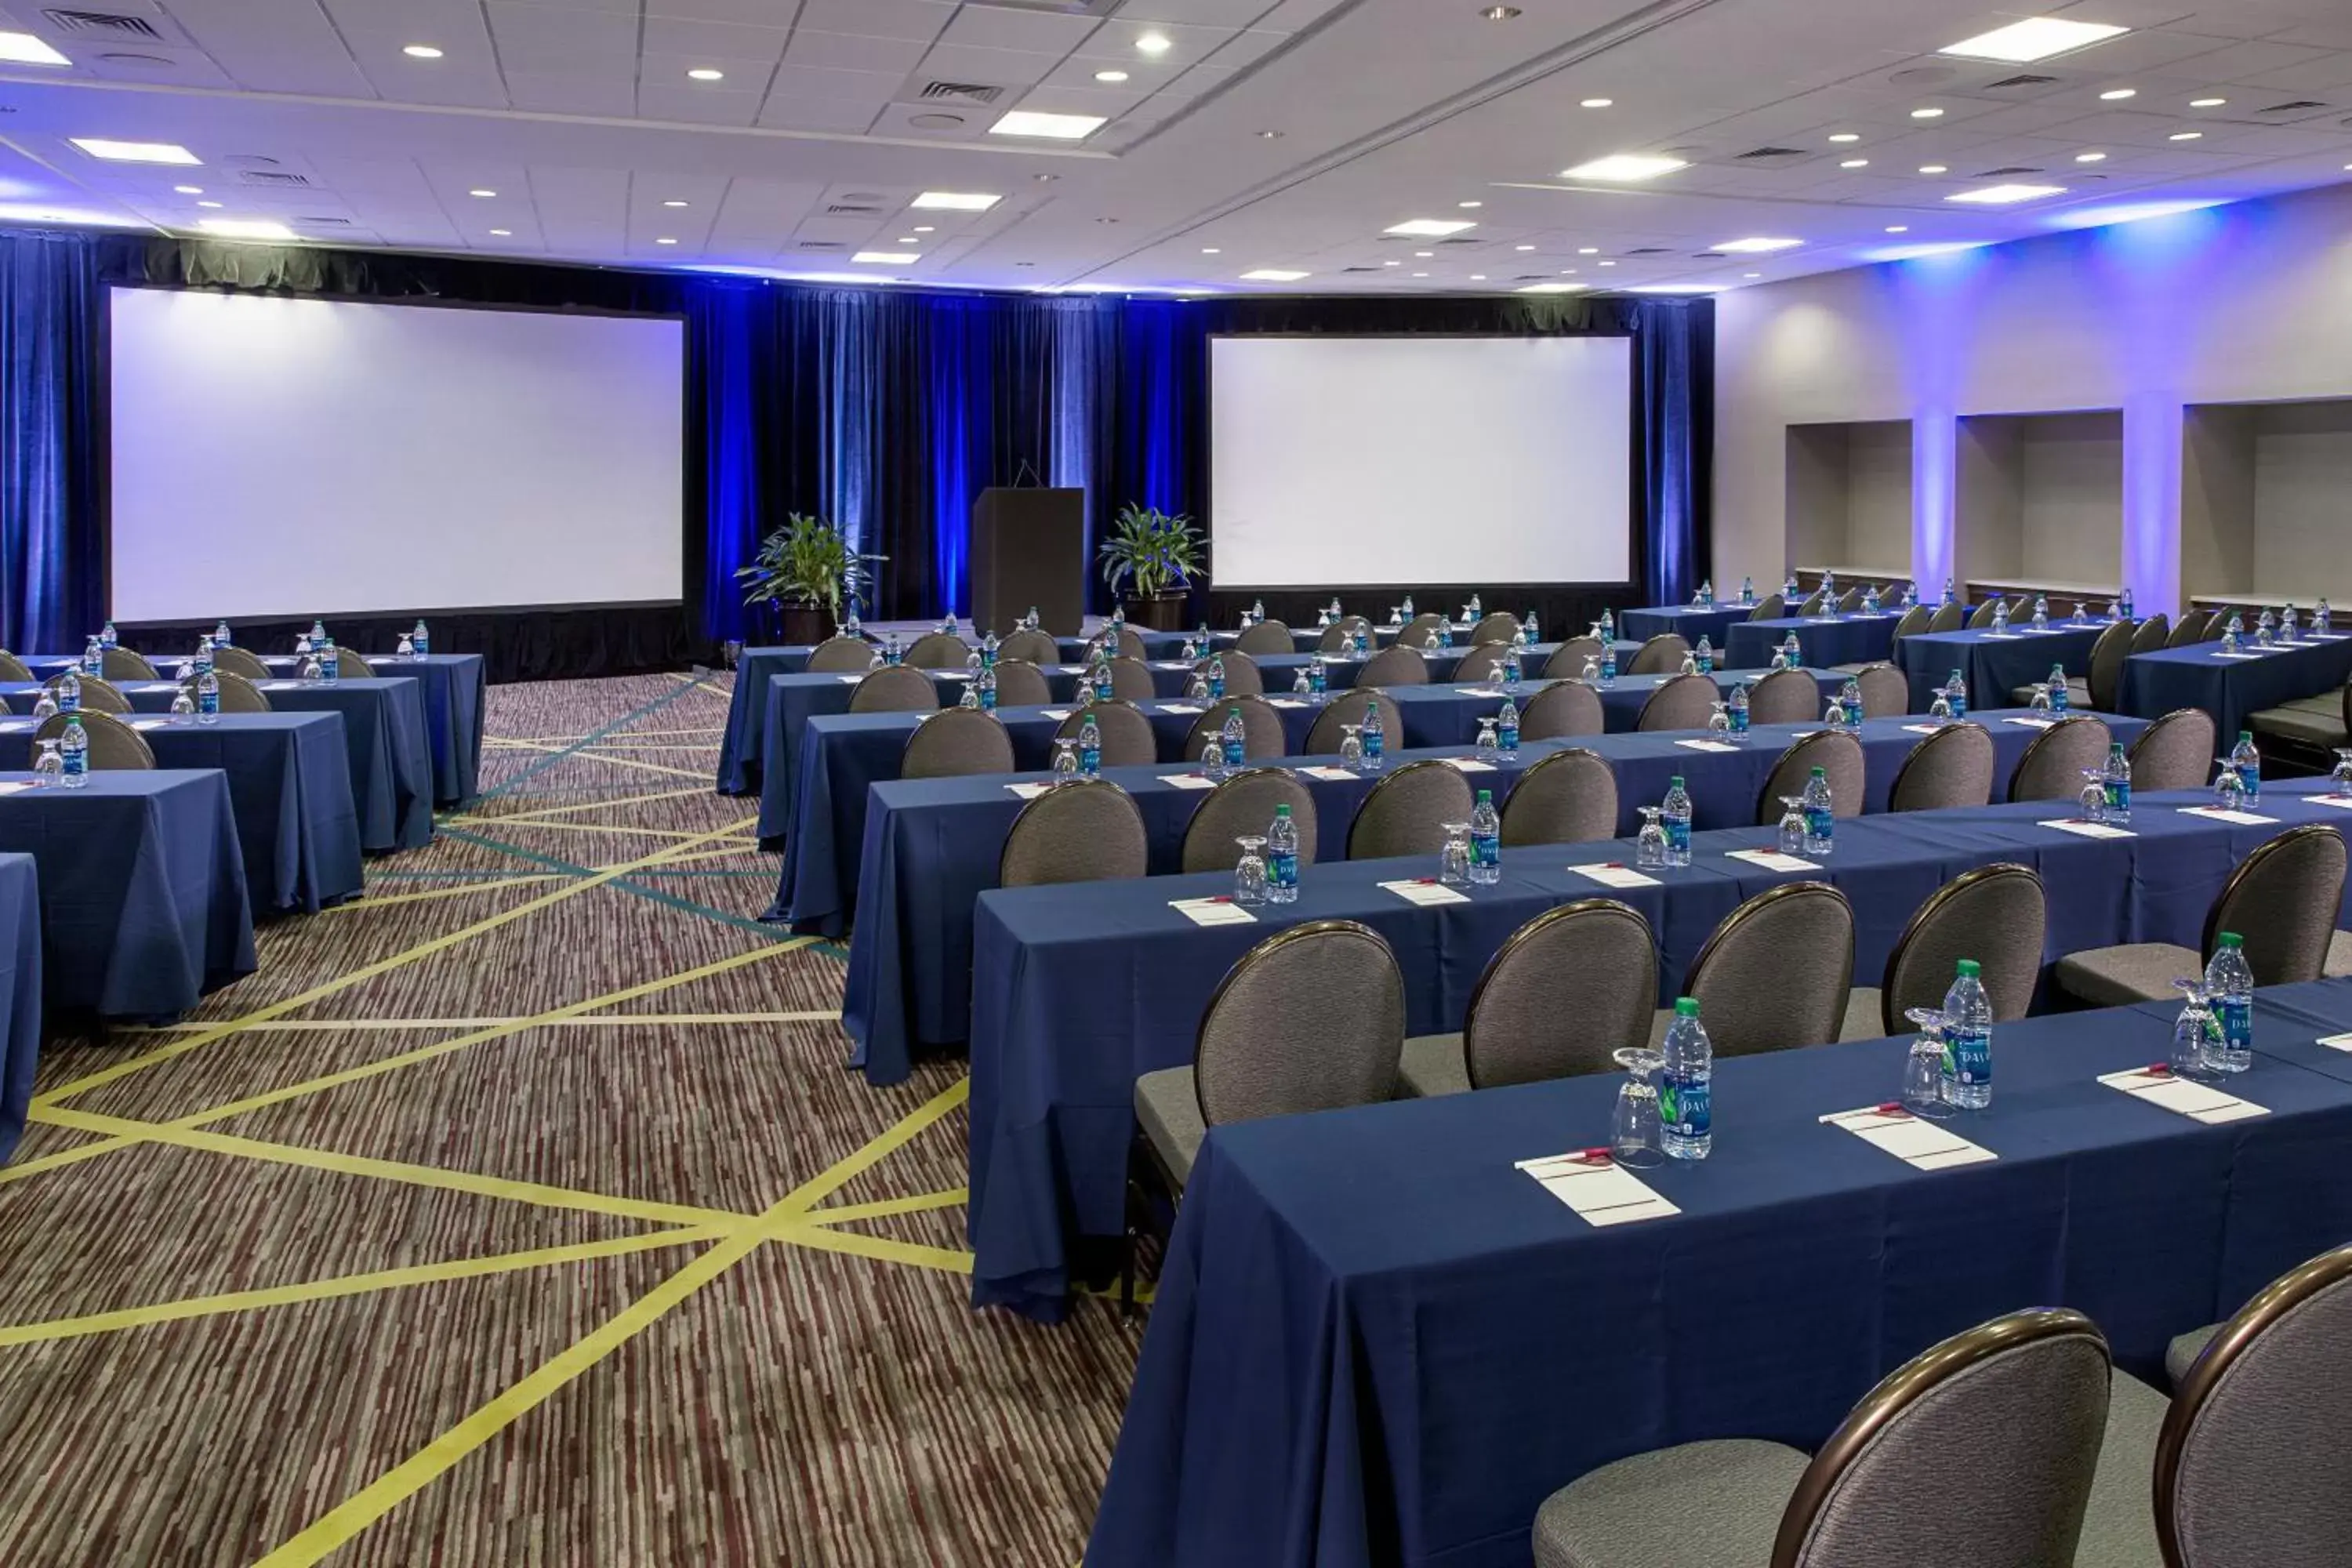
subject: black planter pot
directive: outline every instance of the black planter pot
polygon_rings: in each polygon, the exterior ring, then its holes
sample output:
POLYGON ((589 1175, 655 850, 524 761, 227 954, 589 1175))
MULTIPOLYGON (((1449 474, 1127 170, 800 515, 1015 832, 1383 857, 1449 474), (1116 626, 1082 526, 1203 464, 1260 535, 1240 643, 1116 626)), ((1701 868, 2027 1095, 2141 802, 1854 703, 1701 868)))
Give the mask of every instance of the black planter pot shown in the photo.
POLYGON ((1130 594, 1123 595, 1121 602, 1128 622, 1141 628, 1160 631, 1175 631, 1182 629, 1188 595, 1180 590, 1142 597, 1130 594))
POLYGON ((822 604, 782 602, 777 605, 782 644, 785 646, 812 646, 823 641, 833 633, 831 616, 822 604))

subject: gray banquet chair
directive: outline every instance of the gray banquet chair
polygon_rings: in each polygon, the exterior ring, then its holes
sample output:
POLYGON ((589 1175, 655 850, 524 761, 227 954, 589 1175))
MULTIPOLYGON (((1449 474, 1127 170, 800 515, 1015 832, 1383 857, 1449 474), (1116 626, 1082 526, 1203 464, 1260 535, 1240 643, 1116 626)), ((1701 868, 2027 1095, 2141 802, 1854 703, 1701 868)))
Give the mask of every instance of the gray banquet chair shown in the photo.
POLYGON ((1896 717, 1907 713, 1909 703, 1908 676, 1893 665, 1883 662, 1874 662, 1864 666, 1853 673, 1862 693, 1864 716, 1867 718, 1896 717))
POLYGON ((1724 698, 1722 690, 1712 676, 1691 674, 1674 676, 1654 690, 1644 703, 1635 727, 1639 731, 1650 731, 1705 729, 1709 722, 1715 702, 1724 698))
POLYGON ((252 681, 257 681, 272 679, 271 672, 262 659, 248 650, 233 646, 215 647, 213 655, 215 672, 222 674, 235 674, 252 681))
POLYGON ((215 676, 218 686, 219 705, 222 712, 265 712, 273 710, 268 698, 253 680, 237 672, 218 668, 216 664, 215 676))
POLYGON ((17 656, 5 649, 0 649, 0 681, 26 683, 32 683, 36 679, 32 671, 17 656))
POLYGON ((1416 616, 1403 626, 1395 640, 1396 644, 1418 650, 1424 648, 1430 633, 1436 632, 1443 638, 1446 634, 1447 617, 1433 612, 1424 612, 1416 616))
POLYGON ((1438 854, 1444 841, 1444 825, 1467 821, 1475 802, 1473 788, 1465 775, 1444 762, 1431 759, 1408 763, 1382 776, 1359 806, 1349 827, 1347 855, 1350 860, 1438 854))
POLYGON ((1605 714, 1597 691, 1580 680, 1561 679, 1547 684, 1521 705, 1521 736, 1523 742, 1598 735, 1605 732, 1605 714))
POLYGON ((1244 759, 1255 762, 1285 756, 1287 745, 1280 714, 1263 697, 1229 695, 1225 699, 1211 701, 1192 724, 1185 739, 1181 761, 1198 763, 1212 737, 1219 737, 1234 709, 1240 710, 1244 722, 1244 759))
POLYGON ((1355 684, 1358 689, 1384 686, 1428 685, 1430 679, 1424 656, 1399 643, 1374 654, 1359 669, 1355 684))
POLYGON ((1100 763, 1103 767, 1150 765, 1159 761, 1158 739, 1149 718, 1131 703, 1117 700, 1106 700, 1075 711, 1058 725, 1054 739, 1076 741, 1088 716, 1095 720, 1100 742, 1100 763))
POLYGON ((1658 953, 1649 925, 1636 910, 1614 900, 1591 899, 1562 905, 1536 917, 1508 937, 1486 965, 1470 998, 1462 1033, 1410 1037, 1404 1043, 1399 1077, 1409 1094, 1424 1098, 1613 1070, 1615 1050, 1645 1044, 1656 993, 1658 953))
POLYGON ((1915 746, 1905 759, 1890 788, 1888 812, 1934 810, 1986 805, 1990 802, 1997 768, 1996 746, 1989 731, 1974 721, 1961 721, 1941 728, 1915 746))
POLYGON ((2106 760, 2112 742, 2111 733, 2103 721, 2085 715, 2070 714, 2039 734, 2027 747, 2011 776, 2008 795, 2009 801, 2073 801, 2078 798, 2084 786, 2083 770, 2098 767, 2106 760))
POLYGON ((338 647, 335 653, 338 679, 344 680, 383 679, 383 675, 371 659, 350 647, 338 647))
MULTIPOLYGON (((1719 923, 1690 966, 1679 995, 1696 998, 1717 1057, 1732 1057, 1830 1043, 1838 1037, 1851 985, 1853 952, 1853 916, 1846 896, 1827 883, 1803 881, 1780 884, 1744 902, 1719 923)), ((1662 1043, 1674 1014, 1668 1009, 1653 1016, 1652 1040, 1662 1043)))
POLYGON ((1133 627, 1122 625, 1118 631, 1116 638, 1116 651, 1118 656, 1143 659, 1147 658, 1147 647, 1140 635, 1133 627))
POLYGON ((1570 639, 1562 643, 1545 662, 1541 674, 1547 679, 1572 679, 1580 676, 1588 659, 1597 664, 1603 652, 1599 638, 1588 635, 1570 639))
MULTIPOLYGON (((104 711, 85 710, 79 715, 88 743, 86 763, 92 770, 152 770, 158 764, 146 741, 126 722, 104 711)), ((58 712, 45 719, 35 732, 34 742, 60 738, 71 715, 58 712)))
POLYGON ((1821 686, 1818 678, 1801 669, 1781 669, 1769 672, 1748 689, 1750 724, 1774 724, 1814 722, 1822 717, 1821 686))
POLYGON ((1312 865, 1316 856, 1318 820, 1313 796, 1303 782, 1285 768, 1265 766, 1233 773, 1207 795, 1187 826, 1181 851, 1181 871, 1187 874, 1234 868, 1241 857, 1237 837, 1244 835, 1264 836, 1275 818, 1277 805, 1288 805, 1299 837, 1298 855, 1302 865, 1312 865))
MULTIPOLYGON (((82 710, 118 715, 127 715, 132 711, 130 702, 116 687, 102 678, 79 676, 80 707, 82 710)), ((45 688, 53 699, 64 675, 49 679, 45 688)))
POLYGON ((2138 943, 2080 952, 2058 960, 2053 983, 2067 994, 2095 1008, 2171 998, 2176 979, 2202 973, 2221 932, 2234 932, 2242 939, 2244 955, 2259 987, 2321 979, 2343 893, 2347 862, 2346 840, 2332 825, 2310 824, 2290 829, 2259 845, 2232 872, 2208 912, 2198 951, 2166 943, 2138 943))
POLYGON ((1621 673, 1632 675, 1668 674, 1680 670, 1684 660, 1692 651, 1692 645, 1678 634, 1670 632, 1654 636, 1644 642, 1621 673))
POLYGON ((2179 647, 2205 640, 2213 616, 2210 612, 2192 608, 2185 611, 2167 639, 2167 647, 2179 647))
POLYGON ((1148 838, 1141 815, 1127 792, 1110 780, 1093 779, 1061 784, 1026 803, 1015 818, 1000 855, 999 885, 1009 888, 1143 878, 1148 872, 1148 838))
POLYGON ((1453 677, 1454 683, 1467 684, 1495 679, 1502 668, 1510 646, 1507 642, 1490 641, 1473 646, 1457 662, 1453 677))
POLYGON ((1938 606, 1931 616, 1927 630, 1930 634, 1950 633, 1963 629, 1967 621, 1966 612, 1960 605, 1956 603, 1938 606))
POLYGON ((1590 750, 1571 747, 1546 755, 1526 770, 1504 803, 1501 815, 1501 843, 1506 847, 1602 841, 1617 837, 1619 796, 1615 776, 1607 761, 1590 750))
POLYGON ((1786 614, 1786 600, 1782 594, 1776 592, 1768 595, 1752 607, 1748 618, 1751 621, 1782 618, 1786 614))
POLYGON ((1352 648, 1354 633, 1360 628, 1370 639, 1372 629, 1368 619, 1362 616, 1348 615, 1323 629, 1317 649, 1325 654, 1345 653, 1352 648))
MULTIPOLYGON (((2124 663, 2132 652, 2136 630, 2130 622, 2116 620, 2102 631, 2093 645, 2087 677, 2068 676, 2066 682, 2069 703, 2107 712, 2116 712, 2124 663)), ((2032 701, 2032 685, 2013 688, 2010 697, 2021 707, 2032 701)))
POLYGON ((935 712, 923 719, 903 750, 899 775, 907 780, 987 773, 1008 773, 1016 770, 1011 735, 993 713, 982 710, 954 707, 935 712))
POLYGON ((1811 772, 1815 766, 1824 769, 1832 792, 1832 819, 1853 818, 1863 815, 1866 792, 1865 754, 1860 742, 1850 733, 1822 730, 1797 741, 1784 751, 1768 775, 1759 797, 1757 821, 1759 826, 1773 826, 1782 818, 1781 798, 1799 795, 1809 783, 1811 772))
POLYGON ((1474 645, 1491 643, 1507 643, 1515 640, 1518 634, 1520 624, 1517 616, 1507 611, 1496 611, 1488 614, 1471 629, 1467 639, 1474 645))
POLYGON ((1720 1438, 1637 1455, 1594 1470, 1546 1499, 1535 1517, 1535 1568, 2063 1568, 2075 1561, 2108 1424, 2111 1365, 2107 1342, 2088 1318, 2069 1309, 2036 1309, 1996 1319, 1935 1345, 1881 1380, 1812 1457, 1774 1442, 1720 1438))
POLYGON ((1246 655, 1289 655, 1296 652, 1296 644, 1289 627, 1280 620, 1270 619, 1259 622, 1242 631, 1233 646, 1234 651, 1246 655))
POLYGON ((1861 609, 1869 590, 1866 584, 1858 584, 1850 587, 1837 601, 1837 610, 1841 613, 1853 613, 1861 609))
MULTIPOLYGON (((1386 742, 1391 748, 1402 745, 1403 714, 1395 700, 1386 692, 1361 687, 1332 693, 1324 711, 1319 715, 1305 741, 1304 754, 1310 756, 1335 756, 1340 752, 1346 724, 1361 725, 1368 709, 1377 705, 1386 742)), ((1523 720, 1522 740, 1528 738, 1523 720)))
POLYGON ((2156 652, 2168 646, 2170 622, 2166 615, 2158 613, 2140 622, 2134 636, 2131 650, 2134 655, 2156 652))
POLYGON ((808 673, 851 673, 864 671, 874 665, 876 648, 862 638, 836 636, 821 642, 812 649, 804 668, 808 673))
POLYGON ((906 666, 918 669, 953 669, 966 668, 971 649, 959 636, 933 631, 919 637, 905 651, 902 661, 906 666))
POLYGON ((1224 692, 1226 696, 1264 696, 1265 685, 1260 668, 1249 655, 1234 650, 1224 650, 1213 656, 1205 656, 1196 663, 1196 671, 1206 674, 1213 657, 1223 663, 1224 673, 1224 692))
POLYGON ((162 679, 161 674, 152 663, 142 655, 129 648, 118 647, 102 650, 100 674, 110 682, 150 681, 162 679))
MULTIPOLYGON (((1112 681, 1112 695, 1121 700, 1131 702, 1150 701, 1157 699, 1158 691, 1152 671, 1146 660, 1121 653, 1108 661, 1112 681)), ((1238 694, 1234 682, 1234 669, 1233 661, 1228 660, 1226 690, 1231 694, 1238 694)))
POLYGON ((1893 646, 1898 646, 1906 637, 1929 630, 1935 612, 1933 607, 1922 602, 1915 604, 1902 614, 1892 634, 1891 640, 1893 646))
POLYGON ((1026 659, 1001 658, 995 668, 998 705, 1003 708, 1044 706, 1052 700, 1050 684, 1041 668, 1026 659))
POLYGON ((1802 618, 1819 617, 1827 613, 1827 600, 1820 591, 1816 590, 1800 603, 1799 607, 1790 613, 1792 616, 1802 618))
POLYGON ((1951 985, 1959 959, 1977 960, 1997 1023, 2025 1018, 2040 976, 2047 922, 2046 897, 2040 875, 2023 865, 2002 863, 1973 868, 1937 889, 1914 913, 1891 952, 1879 987, 1857 987, 1850 994, 1842 1039, 1874 1038, 1912 1032, 1905 1016, 1910 1009, 1937 1006, 1951 985))
POLYGON ((1996 595, 1981 603, 1969 616, 1967 622, 1968 630, 1988 630, 1994 625, 1999 607, 2003 601, 2000 595, 1996 595))
POLYGON ((1036 666, 1060 663, 1060 647, 1056 638, 1042 629, 1018 628, 1000 641, 998 651, 1000 660, 1023 660, 1036 666))
POLYGON ((2127 749, 2134 788, 2139 792, 2199 788, 2212 774, 2217 742, 2215 721, 2210 714, 2200 709, 2179 709, 2162 716, 2139 735, 2127 749))
POLYGON ((925 671, 908 663, 876 668, 856 684, 851 693, 848 710, 854 713, 895 711, 922 713, 936 711, 940 706, 937 686, 925 671))

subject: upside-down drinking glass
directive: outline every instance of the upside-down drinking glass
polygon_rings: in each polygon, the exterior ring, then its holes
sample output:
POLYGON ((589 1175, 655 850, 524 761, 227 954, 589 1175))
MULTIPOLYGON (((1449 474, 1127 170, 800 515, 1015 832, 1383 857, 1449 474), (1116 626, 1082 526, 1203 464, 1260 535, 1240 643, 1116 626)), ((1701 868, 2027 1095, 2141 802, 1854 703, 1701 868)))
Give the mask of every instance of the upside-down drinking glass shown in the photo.
POLYGON ((1720 741, 1727 738, 1731 729, 1727 701, 1717 701, 1713 703, 1708 726, 1711 738, 1720 741))
POLYGON ((1900 1102, 1912 1115, 1933 1120, 1951 1116, 1955 1109, 1942 1099, 1942 1084, 1946 1053, 1945 1015, 1938 1009, 1924 1007, 1907 1010, 1906 1016, 1919 1030, 1906 1054, 1900 1102))
POLYGON ((1055 739, 1055 754, 1052 761, 1055 784, 1069 783, 1076 779, 1078 769, 1076 741, 1072 739, 1055 739))
POLYGON ((1664 1161, 1657 1079, 1664 1062, 1662 1053, 1644 1047, 1622 1047, 1612 1052, 1615 1062, 1627 1072, 1626 1080, 1621 1085, 1613 1111, 1610 1152, 1616 1164, 1632 1169, 1654 1168, 1664 1161))
POLYGON ((2216 806, 2225 810, 2242 810, 2245 803, 2246 794, 2243 781, 2232 762, 2226 757, 2217 759, 2220 769, 2214 786, 2216 806))
POLYGON ((1342 724, 1343 738, 1340 745, 1339 755, 1341 766, 1350 772, 1360 770, 1363 762, 1362 746, 1360 737, 1360 724, 1342 724))
POLYGON ((1643 806, 1638 808, 1643 819, 1637 838, 1637 866, 1643 868, 1662 868, 1665 861, 1666 841, 1661 820, 1663 806, 1643 806))
POLYGON ((2036 683, 2032 688, 2032 695, 2029 705, 2032 711, 2037 714, 2046 714, 2052 711, 2053 707, 2050 688, 2046 683, 2036 683))
POLYGON ((1475 744, 1480 759, 1491 763, 1499 753, 1499 742, 1496 718, 1490 717, 1479 719, 1480 731, 1475 744))
POLYGON ((51 787, 58 784, 63 769, 60 742, 55 739, 44 739, 39 743, 38 753, 33 764, 37 787, 51 787))
POLYGON ((2338 761, 2331 776, 2335 794, 2343 796, 2352 796, 2352 748, 2339 748, 2335 752, 2338 761))
POLYGON ((1938 726, 1951 722, 1953 715, 1949 697, 1939 691, 1933 700, 1927 716, 1931 723, 1938 726))
POLYGON ((2200 977, 2183 977, 2172 983, 2184 995, 2184 1006, 2176 1022, 2168 1067, 2175 1077, 2206 1080, 2219 1076, 2212 1068, 2210 1053, 2221 1043, 2218 1025, 2211 1010, 2211 997, 2200 977))
POLYGON ((1778 826, 1779 853, 1793 857, 1802 857, 1805 846, 1805 830, 1804 804, 1801 796, 1780 798, 1785 811, 1778 826))
POLYGON ((1243 850, 1235 867, 1234 904, 1245 907, 1260 906, 1267 902, 1267 869, 1262 852, 1266 841, 1264 836, 1237 836, 1235 842, 1243 850))
POLYGON ((1470 825, 1465 821, 1442 824, 1445 837, 1441 854, 1440 882, 1448 886, 1467 886, 1470 879, 1471 854, 1469 839, 1470 825))
POLYGON ((2106 815, 2106 795, 2104 769, 2086 768, 2080 770, 2084 782, 2078 797, 2078 814, 2084 821, 2094 823, 2105 822, 2106 815))

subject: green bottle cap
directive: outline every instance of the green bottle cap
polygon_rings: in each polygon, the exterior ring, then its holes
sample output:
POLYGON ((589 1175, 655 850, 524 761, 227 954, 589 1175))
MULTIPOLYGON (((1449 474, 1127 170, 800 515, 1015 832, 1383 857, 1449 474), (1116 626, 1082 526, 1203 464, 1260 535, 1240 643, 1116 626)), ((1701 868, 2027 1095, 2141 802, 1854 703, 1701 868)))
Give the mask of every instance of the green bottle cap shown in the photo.
POLYGON ((2249 730, 2241 730, 2238 742, 2242 744, 2252 744, 2253 738, 2253 733, 2249 730))
POLYGON ((1682 788, 1685 787, 1685 781, 1684 775, 1673 775, 1670 779, 1670 789, 1682 788))
POLYGON ((1696 1018, 1699 1015, 1699 1004, 1696 998, 1685 996, 1677 999, 1675 1005, 1675 1016, 1696 1018))
POLYGON ((2238 949, 2242 947, 2242 938, 2238 932, 2218 932, 2217 941, 2221 947, 2230 949, 2238 949))
POLYGON ((2125 748, 2123 742, 2111 742, 2110 757, 2123 754, 2125 748))
POLYGON ((1980 964, 1978 960, 1963 959, 1957 963, 1957 974, 1962 978, 1978 978, 1980 974, 1980 964))
POLYGON ((1291 815, 1291 808, 1286 803, 1276 805, 1276 814, 1277 819, 1287 819, 1291 815))
POLYGON ((1817 766, 1811 769, 1811 776, 1814 778, 1825 778, 1826 771, 1824 767, 1817 766))
POLYGON ((1492 801, 1492 790, 1481 789, 1477 795, 1477 800, 1479 805, 1490 805, 1492 801))

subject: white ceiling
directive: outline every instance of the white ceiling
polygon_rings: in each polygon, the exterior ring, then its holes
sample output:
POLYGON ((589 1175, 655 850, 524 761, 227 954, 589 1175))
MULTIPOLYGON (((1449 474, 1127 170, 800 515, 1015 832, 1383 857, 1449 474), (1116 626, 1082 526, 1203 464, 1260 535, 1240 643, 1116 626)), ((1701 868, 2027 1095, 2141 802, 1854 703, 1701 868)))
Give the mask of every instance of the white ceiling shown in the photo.
POLYGON ((323 242, 579 261, 865 276, 960 286, 1460 292, 1551 284, 1733 287, 1878 259, 1905 247, 2003 240, 2163 204, 2227 201, 2343 180, 2352 161, 2352 0, 2098 0, 1984 9, 1960 0, 1518 0, 1518 16, 1493 22, 1465 0, 81 0, 78 8, 146 22, 155 37, 97 37, 22 0, 0 15, 68 55, 72 67, 0 66, 0 222, 77 217, 189 233, 203 217, 276 218, 323 242), (1937 57, 1939 47, 2035 13, 2127 26, 2126 35, 2032 66, 1937 57), (1010 142, 985 129, 1008 108, 1104 114, 1110 123, 1081 143, 1010 142), (1641 186, 1578 185, 1560 171, 1602 154, 1664 151, 1691 165, 1641 186), (204 161, 195 170, 98 163, 68 143, 74 136, 179 142, 204 161), (1979 211, 1944 199, 2001 168, 2066 192, 2021 207, 1979 211), (1444 244, 1383 238, 1384 227, 1411 217, 1475 219, 1477 226, 1444 244), (1003 194, 987 215, 908 210, 924 188, 1003 194), (1772 256, 1703 257, 1713 244, 1757 235, 1805 242, 1772 256), (923 98, 934 81, 999 89, 992 105, 923 98), (856 266, 856 248, 919 252, 914 265, 856 266), (1258 267, 1310 273, 1290 286, 1239 282, 1258 267), (1136 45, 1155 30, 1173 46, 1155 58, 1136 45))

